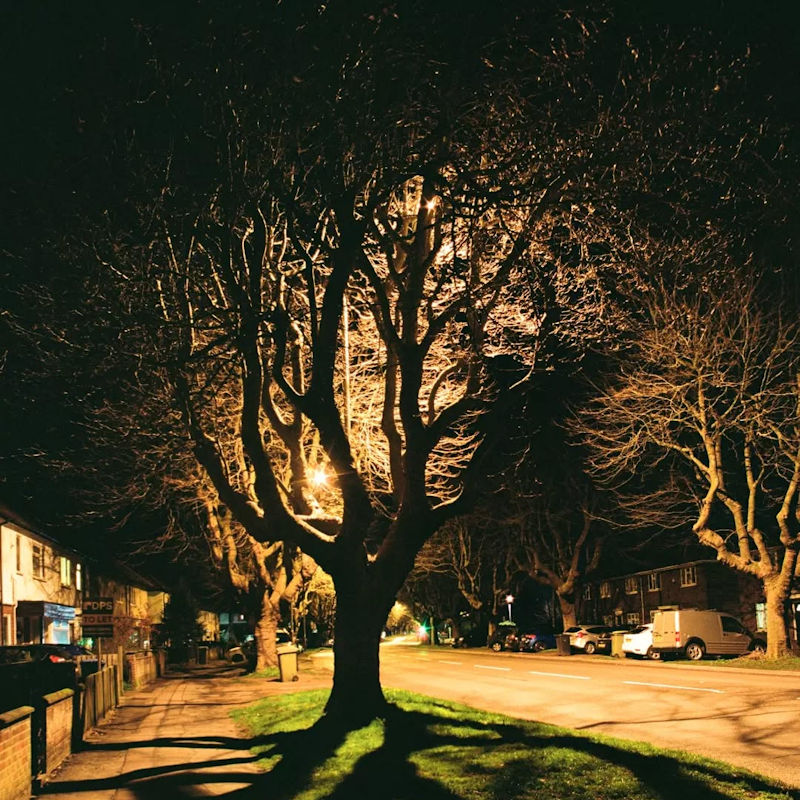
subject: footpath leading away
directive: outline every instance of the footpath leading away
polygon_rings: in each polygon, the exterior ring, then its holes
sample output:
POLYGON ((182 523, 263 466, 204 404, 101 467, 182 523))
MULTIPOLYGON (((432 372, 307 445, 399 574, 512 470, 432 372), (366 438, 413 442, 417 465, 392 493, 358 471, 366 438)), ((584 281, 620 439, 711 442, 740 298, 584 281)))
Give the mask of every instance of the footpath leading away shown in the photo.
POLYGON ((330 671, 316 670, 303 658, 300 680, 292 683, 246 676, 241 669, 223 662, 174 670, 144 689, 126 693, 124 702, 109 718, 87 737, 85 749, 72 755, 37 795, 40 800, 161 800, 225 795, 241 790, 244 794, 258 773, 247 737, 232 720, 229 711, 249 705, 264 696, 330 686, 330 671))

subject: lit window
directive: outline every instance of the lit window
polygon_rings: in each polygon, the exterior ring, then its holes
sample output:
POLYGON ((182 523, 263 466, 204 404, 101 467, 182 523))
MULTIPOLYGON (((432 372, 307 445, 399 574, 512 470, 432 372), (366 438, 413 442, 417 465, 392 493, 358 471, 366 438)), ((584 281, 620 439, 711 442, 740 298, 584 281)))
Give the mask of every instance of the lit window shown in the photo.
POLYGON ((36 578, 44 578, 44 570, 45 566, 44 561, 44 549, 42 545, 33 542, 32 547, 32 575, 36 578))
POLYGON ((76 563, 75 568, 75 587, 77 591, 82 591, 82 566, 80 563, 76 563))
POLYGON ((628 612, 626 615, 626 623, 630 625, 636 625, 640 624, 640 614, 637 612, 628 612))
POLYGON ((660 574, 658 573, 652 573, 647 576, 648 591, 657 591, 661 589, 660 574))
POLYGON ((584 587, 583 594, 583 598, 586 600, 592 600, 592 588, 590 584, 588 584, 584 587))
POLYGON ((689 566, 681 568, 681 586, 691 586, 696 585, 696 570, 694 566, 689 566))
POLYGON ((70 559, 63 556, 59 558, 60 564, 60 573, 61 585, 67 587, 71 585, 71 563, 70 559))
POLYGON ((625 592, 628 594, 636 594, 638 591, 638 581, 636 577, 625 578, 625 592))
POLYGON ((600 598, 611 598, 611 586, 609 581, 603 581, 600 586, 600 598))

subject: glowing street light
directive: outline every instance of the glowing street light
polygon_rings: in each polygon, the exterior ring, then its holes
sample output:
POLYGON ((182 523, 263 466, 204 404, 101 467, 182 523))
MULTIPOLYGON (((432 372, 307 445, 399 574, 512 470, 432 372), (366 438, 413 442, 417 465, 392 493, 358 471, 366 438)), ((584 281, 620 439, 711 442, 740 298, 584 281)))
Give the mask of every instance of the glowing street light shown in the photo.
POLYGON ((515 599, 513 595, 508 594, 505 599, 507 605, 508 613, 508 619, 510 623, 512 620, 512 605, 515 599))
POLYGON ((311 481, 314 486, 320 488, 327 485, 328 479, 328 475, 324 468, 320 466, 313 471, 311 477, 311 481))

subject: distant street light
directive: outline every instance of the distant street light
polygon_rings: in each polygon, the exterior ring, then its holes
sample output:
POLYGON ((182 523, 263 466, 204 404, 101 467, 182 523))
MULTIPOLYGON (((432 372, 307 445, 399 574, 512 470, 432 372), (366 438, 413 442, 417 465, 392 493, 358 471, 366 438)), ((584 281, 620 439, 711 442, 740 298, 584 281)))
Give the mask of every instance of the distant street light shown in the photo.
POLYGON ((513 595, 508 594, 505 599, 507 605, 508 611, 508 619, 510 623, 512 620, 512 605, 515 599, 513 595))

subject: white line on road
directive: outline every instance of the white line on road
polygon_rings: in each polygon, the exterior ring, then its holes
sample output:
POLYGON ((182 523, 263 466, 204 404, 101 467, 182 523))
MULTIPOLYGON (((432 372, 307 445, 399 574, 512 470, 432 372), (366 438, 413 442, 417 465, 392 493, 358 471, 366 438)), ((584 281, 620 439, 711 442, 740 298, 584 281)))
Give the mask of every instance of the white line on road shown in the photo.
POLYGON ((591 678, 587 676, 583 676, 567 674, 555 673, 540 671, 529 671, 530 674, 541 675, 551 677, 557 677, 571 679, 586 680, 590 680, 591 678))
POLYGON ((447 660, 439 659, 440 663, 443 663, 451 665, 455 665, 459 666, 463 665, 463 662, 447 660))
POLYGON ((715 693, 724 693, 724 691, 716 689, 695 687, 690 687, 657 683, 651 683, 632 681, 623 681, 624 684, 634 685, 676 689, 681 690, 706 692, 715 693))
POLYGON ((509 667, 501 667, 493 666, 477 665, 476 663, 475 668, 491 670, 502 671, 509 671, 512 669, 509 667))

